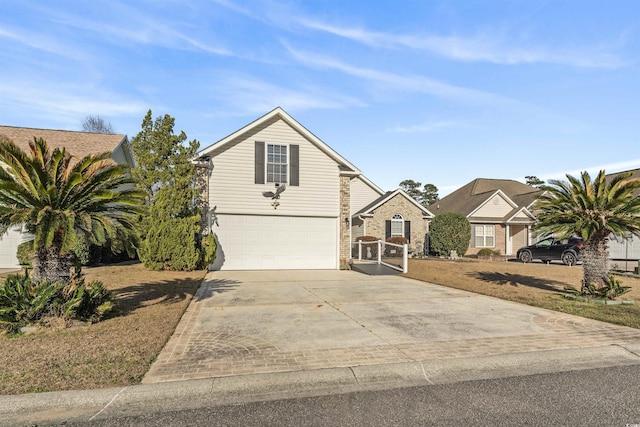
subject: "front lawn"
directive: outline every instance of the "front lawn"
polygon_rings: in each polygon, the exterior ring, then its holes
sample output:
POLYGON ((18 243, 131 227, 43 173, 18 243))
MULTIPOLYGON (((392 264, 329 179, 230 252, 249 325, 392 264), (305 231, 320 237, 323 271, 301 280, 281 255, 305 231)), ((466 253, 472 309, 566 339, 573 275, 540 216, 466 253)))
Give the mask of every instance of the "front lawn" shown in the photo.
POLYGON ((488 261, 466 258, 456 261, 435 258, 427 259, 410 259, 408 277, 427 282, 464 290, 512 301, 636 328, 640 328, 640 279, 634 277, 618 276, 624 286, 631 286, 631 291, 618 298, 636 300, 634 305, 609 305, 579 302, 563 298, 562 293, 564 286, 569 285, 579 289, 583 272, 581 265, 570 267, 558 264, 531 263, 526 265, 516 261, 488 261))
POLYGON ((138 383, 174 331, 179 320, 202 281, 206 271, 186 272, 158 272, 147 270, 140 264, 119 265, 83 269, 87 280, 99 280, 116 294, 116 313, 110 318, 89 326, 80 326, 64 329, 46 328, 33 333, 11 337, 0 334, 0 394, 14 394, 34 392, 112 387, 138 383))

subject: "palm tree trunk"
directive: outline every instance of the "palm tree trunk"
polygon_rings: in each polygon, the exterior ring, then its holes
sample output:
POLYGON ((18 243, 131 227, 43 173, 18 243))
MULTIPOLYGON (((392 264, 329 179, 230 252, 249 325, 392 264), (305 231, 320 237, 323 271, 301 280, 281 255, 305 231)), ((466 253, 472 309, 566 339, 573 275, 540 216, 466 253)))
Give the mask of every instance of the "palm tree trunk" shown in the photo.
POLYGON ((61 282, 69 283, 71 274, 71 269, 73 265, 70 255, 61 255, 59 247, 53 246, 46 249, 39 249, 36 254, 33 265, 32 278, 34 282, 49 281, 52 283, 61 282))
POLYGON ((607 284, 608 271, 608 259, 607 236, 594 235, 586 242, 582 251, 583 269, 582 294, 586 295, 590 294, 588 287, 592 284, 599 287, 607 284))

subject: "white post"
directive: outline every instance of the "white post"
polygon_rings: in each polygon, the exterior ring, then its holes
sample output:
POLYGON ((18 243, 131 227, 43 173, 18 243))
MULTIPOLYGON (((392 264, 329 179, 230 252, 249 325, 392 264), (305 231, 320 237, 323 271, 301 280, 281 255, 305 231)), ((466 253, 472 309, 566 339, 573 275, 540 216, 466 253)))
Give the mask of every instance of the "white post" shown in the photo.
POLYGON ((403 273, 407 273, 408 271, 408 246, 405 242, 405 244, 403 244, 403 273))
POLYGON ((361 261, 362 259, 362 240, 358 241, 358 260, 361 261))
POLYGON ((381 264, 382 260, 382 244, 381 240, 378 240, 377 243, 378 248, 377 259, 378 257, 377 262, 379 264, 381 264))

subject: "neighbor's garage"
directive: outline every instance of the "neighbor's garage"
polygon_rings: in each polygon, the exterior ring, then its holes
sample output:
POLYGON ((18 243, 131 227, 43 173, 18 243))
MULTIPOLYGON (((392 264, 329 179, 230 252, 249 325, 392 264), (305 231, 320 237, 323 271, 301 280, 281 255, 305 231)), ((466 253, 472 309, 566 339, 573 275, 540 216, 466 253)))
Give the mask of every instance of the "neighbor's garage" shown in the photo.
POLYGON ((22 226, 15 226, 10 228, 5 234, 0 237, 0 268, 7 269, 5 268, 20 269, 20 266, 17 257, 17 248, 20 244, 33 238, 31 234, 22 233, 22 226))
POLYGON ((337 269, 337 218, 331 218, 252 215, 227 215, 221 214, 217 216, 218 226, 213 227, 219 243, 214 269, 231 270, 316 269, 337 269))

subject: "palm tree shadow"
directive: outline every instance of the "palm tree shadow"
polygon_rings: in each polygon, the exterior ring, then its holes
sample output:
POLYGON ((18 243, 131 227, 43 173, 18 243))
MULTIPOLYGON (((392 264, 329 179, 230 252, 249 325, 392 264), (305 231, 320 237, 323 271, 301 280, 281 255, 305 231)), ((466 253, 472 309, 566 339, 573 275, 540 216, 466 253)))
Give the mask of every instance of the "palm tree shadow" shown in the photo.
POLYGON ((198 300, 212 296, 217 293, 221 293, 235 288, 238 282, 230 280, 205 280, 203 284, 203 279, 175 279, 142 283, 126 287, 113 290, 116 309, 119 315, 126 315, 131 313, 137 309, 142 307, 161 304, 174 304, 196 295, 198 300), (197 292, 200 287, 200 292, 197 292))
POLYGON ((555 292, 559 292, 563 290, 565 286, 569 286, 569 283, 554 280, 542 279, 536 277, 517 274, 492 272, 474 272, 472 273, 468 273, 468 276, 475 278, 484 282, 491 283, 503 286, 505 285, 516 286, 524 286, 555 292))

